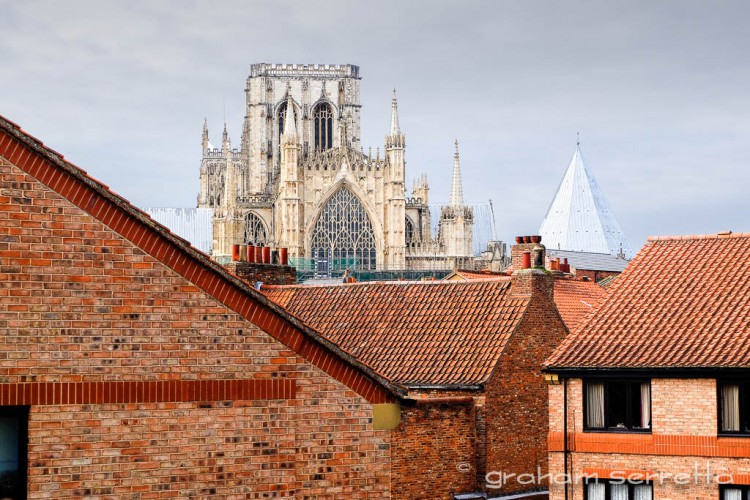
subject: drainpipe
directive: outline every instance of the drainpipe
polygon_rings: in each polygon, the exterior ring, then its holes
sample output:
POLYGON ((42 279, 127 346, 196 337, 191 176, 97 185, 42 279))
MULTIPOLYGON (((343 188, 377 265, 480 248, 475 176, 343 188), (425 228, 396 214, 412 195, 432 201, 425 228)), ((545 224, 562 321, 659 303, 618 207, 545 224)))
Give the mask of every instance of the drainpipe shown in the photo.
POLYGON ((569 488, 568 465, 568 404, 567 389, 568 381, 566 377, 563 380, 564 404, 564 474, 565 483, 564 484, 565 492, 564 496, 565 500, 569 500, 569 494, 568 492, 569 488))

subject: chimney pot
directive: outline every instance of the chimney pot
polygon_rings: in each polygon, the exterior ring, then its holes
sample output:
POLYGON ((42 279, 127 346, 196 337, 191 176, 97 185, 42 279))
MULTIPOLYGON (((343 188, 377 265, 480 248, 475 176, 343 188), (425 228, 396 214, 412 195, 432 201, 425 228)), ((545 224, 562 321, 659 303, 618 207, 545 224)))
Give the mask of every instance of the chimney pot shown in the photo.
POLYGON ((240 248, 239 244, 233 244, 232 247, 232 261, 236 261, 235 262, 240 260, 240 254, 239 256, 240 248))
POLYGON ((524 251, 522 255, 522 269, 527 269, 531 268, 531 252, 529 251, 524 251))
POLYGON ((523 236, 523 242, 526 243, 530 243, 531 241, 531 237, 529 236, 523 236))

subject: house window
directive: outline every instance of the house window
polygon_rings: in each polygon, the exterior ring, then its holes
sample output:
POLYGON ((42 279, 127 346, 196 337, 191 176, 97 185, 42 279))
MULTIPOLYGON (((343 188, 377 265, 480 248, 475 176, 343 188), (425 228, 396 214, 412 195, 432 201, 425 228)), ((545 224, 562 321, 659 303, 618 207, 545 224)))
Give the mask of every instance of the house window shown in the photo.
POLYGON ((750 434, 750 381, 719 381, 717 385, 718 386, 719 426, 719 433, 738 434, 750 434))
POLYGON ((598 480, 587 480, 585 484, 585 500, 652 500, 653 496, 653 483, 642 481, 608 480, 596 479, 598 480))
POLYGON ((585 394, 584 398, 585 430, 593 430, 623 432, 651 432, 651 386, 650 381, 640 380, 611 380, 605 379, 585 381, 584 388, 585 394))
POLYGON ((28 436, 27 425, 29 408, 25 407, 9 406, 0 408, 0 498, 22 499, 26 497, 26 461, 28 436))
POLYGON ((732 485, 720 485, 720 500, 750 500, 750 486, 732 485))

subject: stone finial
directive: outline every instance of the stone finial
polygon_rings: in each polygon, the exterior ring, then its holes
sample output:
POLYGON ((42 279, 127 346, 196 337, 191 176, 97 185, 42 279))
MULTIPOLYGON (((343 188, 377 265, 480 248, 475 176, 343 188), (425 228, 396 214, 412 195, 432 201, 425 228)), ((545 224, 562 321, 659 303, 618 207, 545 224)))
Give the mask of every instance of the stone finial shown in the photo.
POLYGON ((283 140, 285 144, 289 144, 296 143, 297 138, 296 121, 294 110, 294 104, 290 93, 287 98, 287 104, 284 117, 283 140))

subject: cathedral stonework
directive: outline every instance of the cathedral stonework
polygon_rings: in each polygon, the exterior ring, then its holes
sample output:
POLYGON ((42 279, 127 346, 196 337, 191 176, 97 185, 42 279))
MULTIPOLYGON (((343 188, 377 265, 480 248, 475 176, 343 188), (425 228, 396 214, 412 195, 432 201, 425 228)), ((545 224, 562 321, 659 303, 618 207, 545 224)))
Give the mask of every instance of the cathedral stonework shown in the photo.
POLYGON ((204 122, 198 208, 213 208, 213 257, 219 260, 231 255, 231 246, 237 243, 289 248, 290 261, 297 267, 329 270, 356 269, 367 270, 448 269, 472 259, 472 209, 462 204, 458 151, 456 147, 451 205, 441 210, 438 236, 432 237, 427 178, 423 175, 415 179, 411 196, 405 194, 405 136, 400 130, 395 92, 392 100, 391 121, 382 156, 379 149, 365 153, 360 145, 360 67, 352 65, 253 64, 246 84, 246 111, 239 150, 232 147, 225 126, 220 149, 209 143, 208 126, 204 122))

